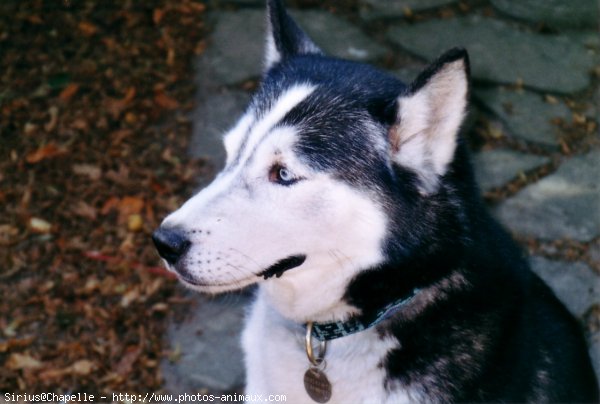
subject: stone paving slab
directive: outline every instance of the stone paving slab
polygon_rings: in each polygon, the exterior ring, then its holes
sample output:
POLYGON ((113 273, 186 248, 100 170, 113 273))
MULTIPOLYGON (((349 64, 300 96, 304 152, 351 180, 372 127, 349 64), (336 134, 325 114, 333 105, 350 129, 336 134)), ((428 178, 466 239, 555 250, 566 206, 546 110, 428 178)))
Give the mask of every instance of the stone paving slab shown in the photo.
MULTIPOLYGON (((211 75, 215 84, 230 85, 261 76, 263 68, 263 60, 265 40, 265 10, 244 9, 234 12, 212 12, 210 19, 214 25, 214 30, 209 41, 209 47, 201 59, 201 72, 206 75, 211 75)), ((374 61, 386 55, 387 49, 364 34, 360 29, 341 18, 320 10, 309 10, 307 11, 290 11, 293 16, 308 34, 324 51, 330 55, 358 61, 374 61)))
POLYGON ((371 62, 381 58, 389 51, 384 46, 379 44, 364 34, 360 29, 341 18, 320 10, 310 10, 308 11, 292 11, 290 14, 313 40, 326 54, 346 59, 362 62, 371 62))
POLYGON ((221 295, 214 297, 194 293, 193 299, 195 302, 184 320, 179 323, 171 323, 168 328, 167 335, 171 351, 179 352, 178 358, 162 359, 161 368, 166 389, 173 393, 198 392, 207 388, 213 393, 226 392, 243 387, 245 376, 240 339, 246 307, 252 299, 251 292, 221 295))
POLYGON ((482 191, 489 191, 495 188, 503 185, 515 178, 520 174, 550 162, 550 158, 539 156, 531 155, 505 149, 497 149, 495 150, 488 150, 477 153, 473 156, 473 162, 476 177, 482 191))
POLYGON ((592 305, 600 300, 600 282, 598 282, 598 275, 587 265, 581 262, 564 262, 551 260, 543 257, 534 256, 530 259, 532 270, 544 280, 553 290, 557 296, 575 317, 582 318, 585 313, 592 305), (578 293, 573 293, 573 291, 578 291, 578 293))
POLYGON ((537 23, 542 23, 548 26, 556 28, 569 28, 598 27, 598 12, 599 6, 597 0, 491 0, 491 3, 500 11, 515 18, 537 23))
POLYGON ((403 17, 409 13, 423 11, 458 2, 455 0, 396 0, 392 1, 388 0, 363 0, 361 3, 360 16, 366 20, 370 20, 378 18, 394 18, 403 17))
POLYGON ((250 95, 242 91, 236 90, 232 90, 220 89, 220 90, 203 99, 193 113, 193 129, 190 147, 191 154, 195 157, 210 157, 217 171, 224 166, 226 155, 222 139, 224 133, 233 126, 244 111, 250 99, 250 95))
POLYGON ((393 72, 392 73, 402 81, 406 84, 410 84, 424 69, 426 65, 420 66, 422 67, 414 66, 404 67, 393 72))
POLYGON ((568 93, 579 91, 589 86, 590 82, 589 73, 597 61, 596 55, 581 44, 565 35, 544 35, 519 29, 512 25, 502 21, 480 16, 470 16, 444 20, 432 20, 411 25, 392 26, 388 32, 388 37, 392 42, 425 59, 432 60, 450 48, 458 46, 466 47, 470 54, 472 73, 475 78, 498 83, 513 84, 522 81, 526 86, 551 92, 568 93))
POLYGON ((588 241, 598 236, 600 229, 600 151, 596 150, 585 155, 573 157, 562 164, 556 172, 525 188, 515 195, 499 205, 496 211, 497 215, 510 229, 519 234, 544 239, 570 239, 582 241, 588 241))
POLYGON ((265 18, 264 10, 242 10, 234 12, 214 12, 210 14, 210 20, 214 26, 212 34, 208 42, 208 48, 200 59, 199 74, 205 76, 209 76, 214 85, 230 85, 242 82, 261 75, 263 68, 263 60, 265 41, 265 34, 264 30, 265 18))
POLYGON ((559 139, 560 129, 550 121, 559 118, 566 121, 571 115, 569 108, 561 101, 557 100, 555 104, 545 102, 543 96, 532 92, 523 90, 517 91, 499 88, 475 89, 474 96, 505 123, 511 135, 525 140, 555 147, 559 145, 559 139))

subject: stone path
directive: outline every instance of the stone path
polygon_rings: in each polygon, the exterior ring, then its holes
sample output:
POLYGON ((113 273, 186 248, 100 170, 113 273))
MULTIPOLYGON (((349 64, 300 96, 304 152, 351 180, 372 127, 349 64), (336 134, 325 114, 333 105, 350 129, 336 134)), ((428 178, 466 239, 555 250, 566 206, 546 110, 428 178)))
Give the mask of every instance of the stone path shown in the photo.
MULTIPOLYGON (((335 15, 318 8, 293 10, 296 19, 322 48, 337 56, 379 64, 409 81, 426 62, 452 46, 464 46, 470 51, 474 81, 472 123, 473 143, 477 145, 474 161, 481 187, 492 203, 493 210, 515 235, 530 247, 532 267, 553 289, 585 326, 595 364, 600 369, 600 150, 598 138, 598 89, 594 88, 592 70, 599 76, 598 6, 595 0, 465 0, 357 0, 356 14, 335 15)), ((192 155, 211 157, 217 166, 223 165, 224 153, 219 136, 233 124, 242 111, 261 72, 263 49, 264 3, 259 0, 213 1, 209 19, 212 29, 207 50, 198 60, 198 96, 191 150, 192 155)), ((196 303, 182 321, 172 321, 165 341, 174 354, 161 364, 167 392, 222 392, 239 390, 243 383, 243 367, 239 345, 243 308, 250 299, 249 292, 214 298, 192 295, 196 303)))

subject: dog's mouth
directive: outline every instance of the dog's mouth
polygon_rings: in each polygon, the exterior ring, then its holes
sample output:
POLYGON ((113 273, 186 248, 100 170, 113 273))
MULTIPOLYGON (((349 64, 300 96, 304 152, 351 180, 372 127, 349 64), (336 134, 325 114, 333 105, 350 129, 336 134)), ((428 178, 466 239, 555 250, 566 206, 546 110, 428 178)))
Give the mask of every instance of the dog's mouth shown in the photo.
POLYGON ((254 283, 253 279, 257 277, 262 277, 266 280, 273 277, 279 278, 287 271, 302 265, 306 259, 306 255, 301 254, 299 255, 293 255, 278 261, 265 270, 246 278, 227 283, 201 282, 196 279, 186 270, 181 268, 175 267, 175 272, 181 281, 190 285, 200 288, 205 288, 236 289, 241 288, 249 284, 254 283))

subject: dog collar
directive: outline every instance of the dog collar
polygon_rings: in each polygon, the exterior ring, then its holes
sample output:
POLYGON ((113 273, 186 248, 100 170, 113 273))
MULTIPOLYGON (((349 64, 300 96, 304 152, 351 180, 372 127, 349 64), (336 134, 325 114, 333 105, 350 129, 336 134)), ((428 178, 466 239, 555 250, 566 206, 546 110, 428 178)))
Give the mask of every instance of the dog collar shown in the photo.
POLYGON ((312 329, 312 336, 316 338, 320 341, 327 341, 350 335, 370 328, 389 318, 404 306, 411 302, 415 296, 419 293, 420 289, 416 288, 408 295, 398 300, 394 301, 380 309, 372 315, 368 316, 356 316, 344 321, 320 323, 311 322, 310 325, 312 329))

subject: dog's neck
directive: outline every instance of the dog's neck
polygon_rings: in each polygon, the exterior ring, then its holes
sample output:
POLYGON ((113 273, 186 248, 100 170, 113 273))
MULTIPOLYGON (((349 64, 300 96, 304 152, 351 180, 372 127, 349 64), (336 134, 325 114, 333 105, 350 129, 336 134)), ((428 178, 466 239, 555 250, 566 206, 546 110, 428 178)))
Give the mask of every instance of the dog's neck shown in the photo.
POLYGON ((296 323, 304 324, 309 321, 318 322, 344 321, 353 316, 360 314, 360 310, 347 302, 344 298, 348 284, 359 270, 351 268, 333 267, 328 268, 302 267, 287 272, 279 278, 271 279, 260 285, 268 303, 285 318, 296 323))
POLYGON ((348 286, 358 273, 363 272, 349 269, 328 268, 329 272, 320 270, 317 279, 311 269, 303 268, 295 272, 290 271, 280 278, 272 279, 261 285, 267 303, 283 317, 293 322, 301 324, 311 323, 315 324, 315 337, 322 339, 331 339, 351 334, 371 327, 400 310, 413 300, 419 289, 414 288, 403 292, 400 288, 398 296, 391 296, 386 300, 364 312, 360 306, 352 305, 347 299, 348 286), (329 273, 336 276, 325 276, 329 273), (330 333, 326 330, 336 330, 330 333))
POLYGON ((276 310, 281 316, 293 322, 303 324, 309 321, 320 322, 343 321, 355 315, 360 314, 360 310, 344 301, 343 298, 343 291, 339 294, 331 290, 323 294, 320 287, 314 287, 315 290, 303 291, 297 289, 292 285, 281 280, 275 282, 271 282, 261 285, 261 289, 264 293, 266 300, 272 308, 276 310))
POLYGON ((411 303, 421 289, 415 288, 408 294, 399 299, 393 301, 373 312, 360 314, 343 321, 336 321, 324 323, 310 322, 311 334, 321 341, 327 341, 347 336, 369 329, 390 318, 411 303))

